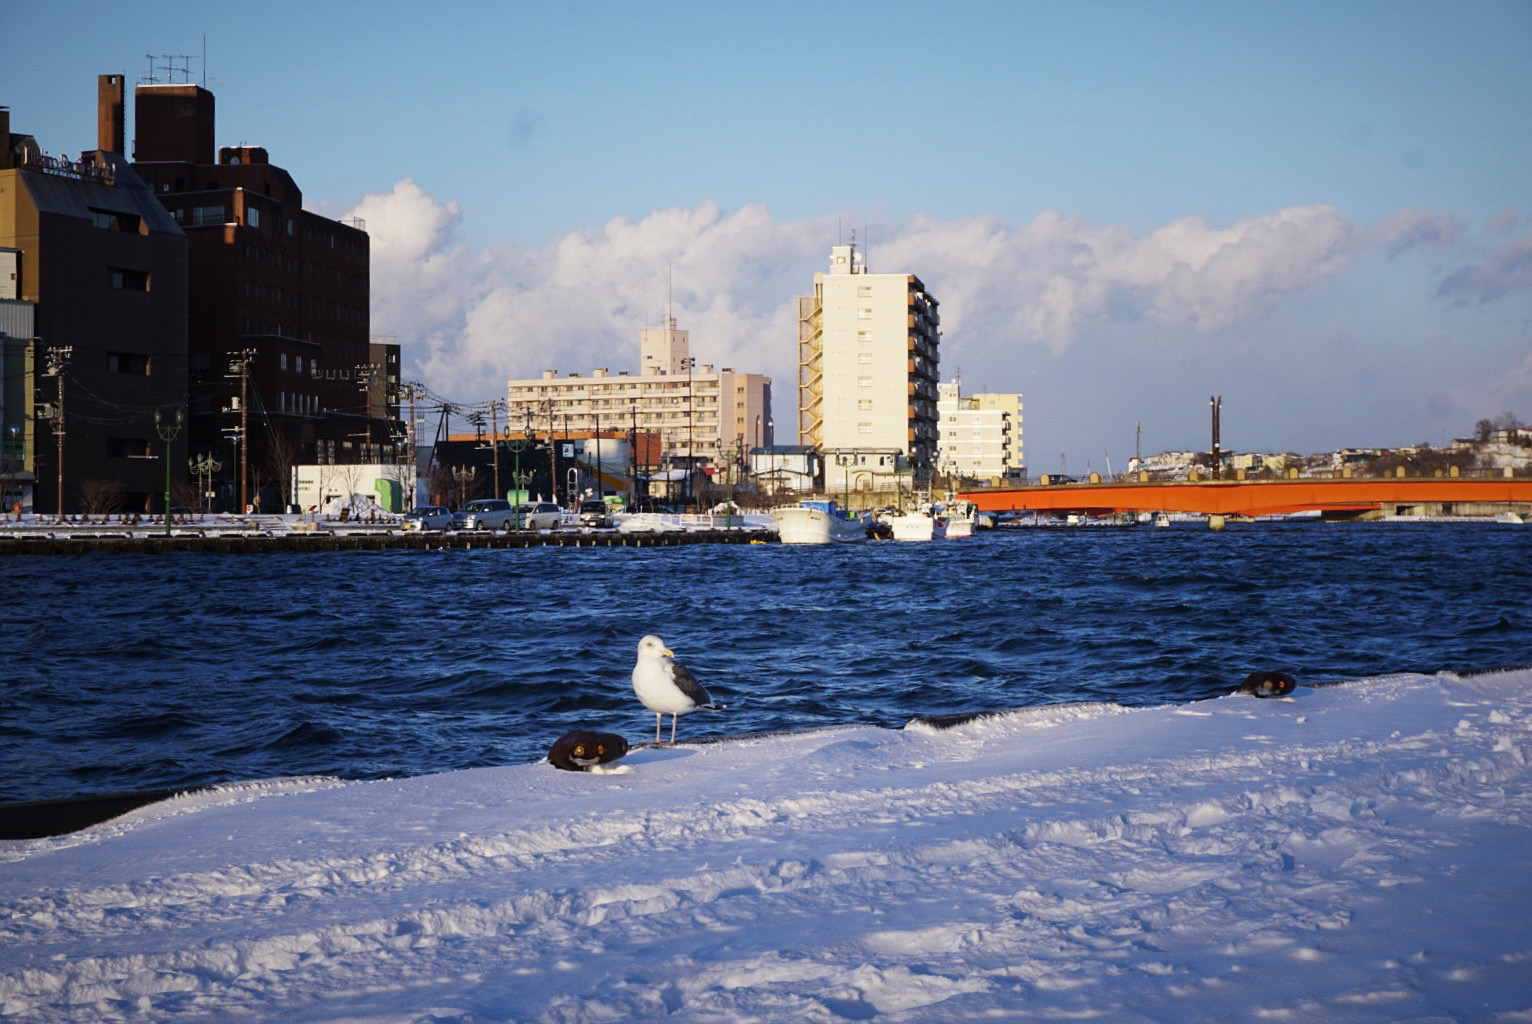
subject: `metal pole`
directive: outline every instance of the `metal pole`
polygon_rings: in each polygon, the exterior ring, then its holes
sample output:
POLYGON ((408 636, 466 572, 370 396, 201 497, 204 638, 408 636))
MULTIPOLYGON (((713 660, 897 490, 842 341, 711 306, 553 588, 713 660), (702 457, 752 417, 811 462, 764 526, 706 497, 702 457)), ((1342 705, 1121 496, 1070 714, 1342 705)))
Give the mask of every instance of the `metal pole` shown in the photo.
POLYGON ((548 440, 550 464, 550 500, 557 505, 557 463, 554 433, 555 425, 553 405, 551 399, 548 403, 549 423, 548 440))
POLYGON ((493 467, 493 477, 494 495, 497 499, 501 497, 499 465, 500 458, 499 435, 497 417, 498 399, 490 403, 492 419, 491 444, 493 467))
POLYGON ((163 424, 161 411, 156 410, 154 415, 157 434, 165 444, 164 532, 166 537, 171 536, 171 487, 170 456, 171 444, 179 435, 184 418, 184 411, 178 407, 174 425, 163 424))

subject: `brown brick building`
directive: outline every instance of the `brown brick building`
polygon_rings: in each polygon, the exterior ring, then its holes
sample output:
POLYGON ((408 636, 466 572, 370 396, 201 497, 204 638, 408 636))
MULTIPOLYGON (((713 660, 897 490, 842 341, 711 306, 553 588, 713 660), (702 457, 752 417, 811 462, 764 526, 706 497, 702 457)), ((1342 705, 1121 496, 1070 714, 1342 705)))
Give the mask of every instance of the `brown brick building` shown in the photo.
MULTIPOLYGON (((1 327, 0 392, 7 445, 4 471, 14 500, 20 479, 34 480, 33 507, 41 512, 68 511, 110 507, 129 512, 163 511, 167 448, 156 429, 155 412, 165 414, 167 427, 185 400, 187 375, 187 238, 123 156, 120 136, 121 76, 101 76, 98 148, 75 160, 47 154, 32 136, 11 131, 9 111, 0 107, 0 248, 6 251, 5 323, 15 326, 31 319, 30 337, 1 327), (12 426, 17 427, 14 455, 9 440, 12 426)), ((169 450, 172 480, 184 479, 185 437, 169 450)))
POLYGON ((194 84, 149 84, 136 87, 134 168, 187 237, 189 264, 189 451, 212 453, 227 464, 224 500, 231 504, 256 502, 269 511, 280 506, 291 466, 298 463, 388 461, 398 452, 402 425, 369 405, 370 384, 384 374, 372 370, 369 346, 369 239, 361 223, 335 221, 303 209, 301 191, 288 172, 270 162, 265 148, 245 145, 215 149, 214 94, 194 84))

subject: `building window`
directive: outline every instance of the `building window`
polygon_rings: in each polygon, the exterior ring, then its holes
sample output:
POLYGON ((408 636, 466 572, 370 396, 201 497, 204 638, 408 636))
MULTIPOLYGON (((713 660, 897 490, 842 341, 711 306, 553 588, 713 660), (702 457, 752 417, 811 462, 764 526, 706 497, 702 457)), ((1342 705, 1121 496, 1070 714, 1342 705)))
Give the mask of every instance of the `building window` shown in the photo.
POLYGON ((870 376, 859 376, 857 380, 857 386, 860 388, 869 388, 873 386, 873 378, 870 376))
POLYGON ((860 330, 857 333, 857 341, 860 343, 872 343, 872 331, 860 330))
POLYGON ((106 457, 114 459, 120 459, 133 458, 144 459, 153 457, 150 441, 142 438, 107 437, 106 442, 106 457))
POLYGON ((858 412, 871 412, 873 407, 873 399, 859 399, 857 403, 858 412))
POLYGON ((284 352, 279 355, 280 370, 285 371, 288 369, 288 354, 284 352))
POLYGON ((868 307, 859 307, 857 316, 859 320, 868 320, 872 319, 873 310, 868 307))
POLYGON ((871 434, 873 431, 872 422, 862 421, 857 423, 857 432, 860 434, 871 434))
POLYGON ((870 365, 873 361, 873 354, 870 352, 862 352, 857 354, 857 363, 864 365, 870 365))
POLYGON ((137 214, 116 212, 91 207, 90 212, 93 226, 99 229, 132 233, 140 233, 141 218, 137 214))
POLYGON ((872 295, 872 287, 869 285, 862 285, 858 287, 858 298, 870 298, 872 295))
POLYGON ((112 287, 118 289, 141 291, 149 291, 149 275, 147 271, 136 270, 124 268, 110 268, 112 287))
POLYGON ((220 225, 225 222, 225 210, 223 206, 204 206, 192 208, 191 226, 220 225))
POLYGON ((108 373, 146 376, 150 375, 151 366, 149 357, 141 354, 121 353, 108 352, 107 357, 108 373))
POLYGON ((260 224, 259 209, 247 206, 246 211, 246 222, 248 226, 258 228, 260 224))

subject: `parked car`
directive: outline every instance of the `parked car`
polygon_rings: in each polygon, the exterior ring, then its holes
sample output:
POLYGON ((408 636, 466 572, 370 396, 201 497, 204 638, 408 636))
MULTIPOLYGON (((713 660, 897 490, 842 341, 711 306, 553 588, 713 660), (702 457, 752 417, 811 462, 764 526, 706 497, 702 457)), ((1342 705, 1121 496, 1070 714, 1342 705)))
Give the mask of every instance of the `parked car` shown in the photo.
POLYGON ((550 502, 523 503, 520 507, 522 529, 545 529, 558 527, 563 521, 563 511, 557 504, 550 502))
POLYGON ((502 499, 476 499, 467 503, 453 516, 452 524, 455 529, 482 530, 504 529, 508 523, 513 522, 515 513, 511 503, 502 499))
POLYGON ((453 526, 453 513, 443 506, 421 505, 406 513, 403 518, 402 529, 409 531, 445 530, 453 526))
POLYGON ((595 499, 582 501, 579 506, 578 515, 582 526, 598 528, 604 528, 611 525, 611 513, 608 505, 604 500, 595 499))

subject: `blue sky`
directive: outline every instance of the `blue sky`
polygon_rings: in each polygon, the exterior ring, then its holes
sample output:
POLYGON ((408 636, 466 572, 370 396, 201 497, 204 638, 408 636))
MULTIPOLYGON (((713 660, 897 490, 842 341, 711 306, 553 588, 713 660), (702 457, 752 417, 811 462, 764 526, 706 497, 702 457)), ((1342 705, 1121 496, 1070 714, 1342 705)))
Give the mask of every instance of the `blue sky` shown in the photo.
POLYGON ((869 242, 871 270, 918 274, 943 304, 943 377, 961 373, 966 390, 1022 391, 1028 461, 1034 470, 1122 468, 1141 422, 1144 451, 1207 447, 1207 396, 1222 394, 1224 446, 1260 452, 1443 441, 1507 410, 1532 420, 1532 3, 1127 4, 1123 3, 534 4, 268 3, 260 6, 66 3, 11 3, 3 16, 15 56, 0 69, 0 104, 51 153, 94 147, 95 75, 119 71, 136 83, 171 53, 217 93, 219 144, 259 143, 296 178, 312 210, 365 217, 373 243, 373 333, 399 336, 408 375, 461 402, 500 396, 505 377, 636 367, 638 331, 663 316, 669 291, 699 360, 773 375, 778 426, 794 419, 795 305, 839 238, 869 242))

